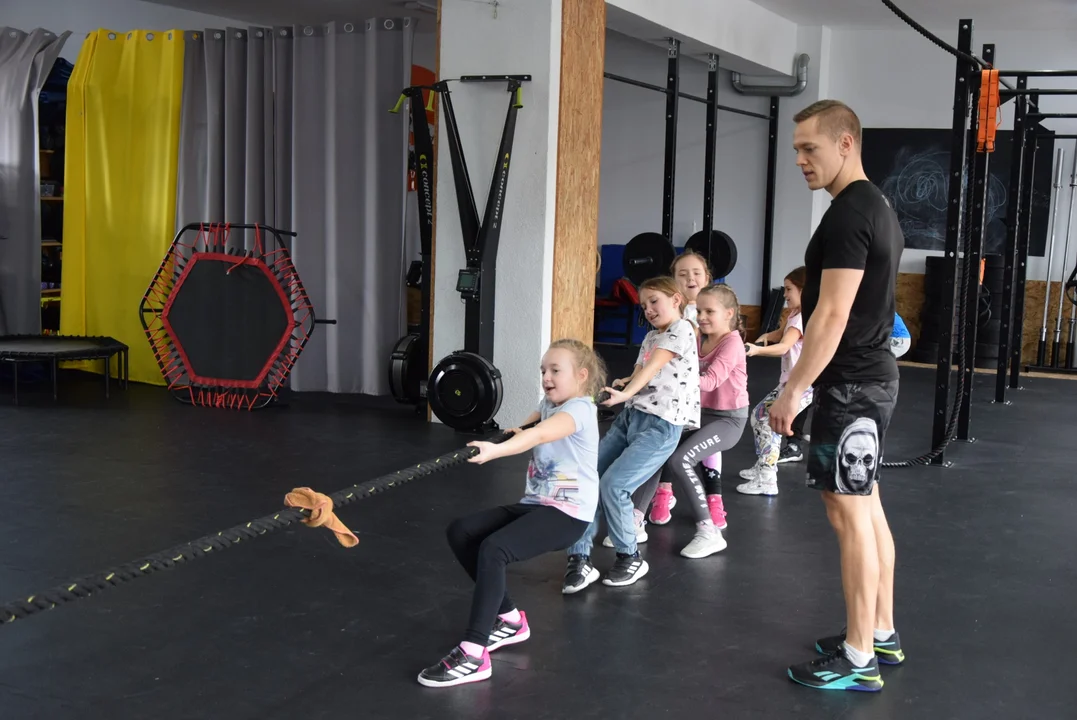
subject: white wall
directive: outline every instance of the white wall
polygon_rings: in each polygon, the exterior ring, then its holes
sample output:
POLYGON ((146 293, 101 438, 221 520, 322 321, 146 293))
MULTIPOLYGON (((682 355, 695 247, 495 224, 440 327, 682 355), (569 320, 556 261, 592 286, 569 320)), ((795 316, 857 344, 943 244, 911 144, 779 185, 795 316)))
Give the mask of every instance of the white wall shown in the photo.
MULTIPOLYGON (((852 28, 833 30, 830 90, 833 97, 846 101, 854 108, 866 128, 906 127, 947 128, 951 126, 956 59, 911 30, 891 30, 875 28, 852 28)), ((1077 69, 1077 45, 1073 44, 1072 31, 1034 32, 984 30, 977 27, 974 33, 974 51, 980 55, 983 43, 996 43, 996 62, 1003 69, 1077 69)), ((1073 140, 1062 140, 1058 144, 1065 149, 1065 176, 1053 273, 1054 279, 1058 279, 1065 235, 1074 147, 1073 140)), ((907 248, 903 254, 901 271, 923 273, 926 255, 940 253, 907 248)), ((1041 106, 1047 112, 1077 112, 1077 96, 1042 97, 1041 106)), ((1028 279, 1045 279, 1047 259, 1031 257, 1028 266, 1028 279)), ((1077 78, 1056 79, 1033 79, 1032 84, 1040 87, 1061 86, 1077 87, 1077 78)), ((1045 126, 1066 133, 1077 133, 1077 122, 1068 120, 1043 121, 1045 126)), ((953 46, 957 44, 957 23, 950 28, 932 28, 935 34, 953 46)), ((1012 102, 1005 105, 1001 130, 1013 129, 1012 102)), ((1074 256, 1075 236, 1071 242, 1069 266, 1074 256)))
POLYGON ((696 48, 709 47, 727 55, 727 66, 736 71, 788 74, 792 66, 797 24, 749 0, 607 0, 608 26, 636 37, 663 37, 671 33, 684 40, 691 40, 696 48))
MULTIPOLYGON (((504 400, 496 419, 504 428, 520 422, 536 408, 542 392, 538 367, 551 333, 553 247, 560 70, 561 0, 502 0, 495 20, 488 5, 464 2, 445 3, 442 13, 440 76, 448 79, 470 74, 530 74, 534 79, 523 86, 524 107, 519 111, 507 188, 497 266, 494 362, 503 374, 504 400)), ((452 351, 464 349, 464 306, 456 287, 459 269, 466 265, 444 119, 440 113, 438 163, 433 340, 435 363, 452 351)), ((483 214, 509 100, 505 83, 466 85, 453 83, 453 101, 479 213, 483 214)))
MULTIPOLYGON (((623 245, 640 232, 662 232, 664 166, 665 94, 606 79, 604 89, 598 245, 623 245)), ((728 233, 738 245, 738 263, 728 280, 744 304, 757 304, 762 257, 769 122, 765 120, 720 111, 718 121, 715 179, 714 228, 728 233)), ((706 106, 682 98, 679 104, 673 243, 679 248, 702 226, 706 106)), ((666 84, 667 53, 664 48, 608 30, 606 37, 606 71, 661 86, 666 84)), ((681 91, 706 97, 708 65, 695 58, 681 55, 681 91)), ((731 87, 729 73, 720 71, 719 104, 762 113, 769 112, 769 99, 738 95, 731 87)))
POLYGON ((61 52, 61 56, 74 64, 87 34, 101 28, 123 31, 134 29, 159 29, 220 27, 226 23, 246 27, 247 23, 136 0, 10 0, 4 6, 0 23, 27 31, 39 27, 59 33, 68 30, 73 31, 61 52))

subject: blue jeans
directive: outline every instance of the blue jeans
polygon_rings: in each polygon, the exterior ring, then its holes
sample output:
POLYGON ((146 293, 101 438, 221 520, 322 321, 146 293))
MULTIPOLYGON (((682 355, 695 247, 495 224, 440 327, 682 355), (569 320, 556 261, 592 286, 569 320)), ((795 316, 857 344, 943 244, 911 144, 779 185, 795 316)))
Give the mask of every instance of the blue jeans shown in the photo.
POLYGON ((676 449, 681 436, 682 428, 656 416, 628 406, 616 417, 611 427, 600 442, 596 466, 600 477, 600 499, 594 519, 588 526, 580 540, 568 549, 568 554, 589 555, 602 518, 606 517, 610 537, 617 552, 632 555, 637 549, 632 493, 661 468, 676 449))

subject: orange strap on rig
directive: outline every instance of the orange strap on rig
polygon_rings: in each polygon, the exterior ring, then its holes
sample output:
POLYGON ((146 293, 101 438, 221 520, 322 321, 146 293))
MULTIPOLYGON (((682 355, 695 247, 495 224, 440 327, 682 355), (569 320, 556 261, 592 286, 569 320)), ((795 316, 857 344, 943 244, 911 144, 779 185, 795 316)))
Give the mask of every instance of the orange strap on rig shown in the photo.
POLYGON ((995 141, 997 128, 1000 118, 999 71, 995 69, 982 71, 981 87, 979 101, 979 114, 977 152, 993 152, 995 148, 995 141))

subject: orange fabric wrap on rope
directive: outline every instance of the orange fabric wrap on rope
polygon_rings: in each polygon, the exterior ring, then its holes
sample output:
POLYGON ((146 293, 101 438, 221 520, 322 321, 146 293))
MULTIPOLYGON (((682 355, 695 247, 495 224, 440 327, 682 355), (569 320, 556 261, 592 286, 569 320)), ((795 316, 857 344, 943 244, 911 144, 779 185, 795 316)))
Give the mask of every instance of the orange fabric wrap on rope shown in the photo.
POLYGON ((339 543, 346 548, 351 548, 358 544, 358 539, 333 512, 333 502, 329 496, 316 492, 309 488, 303 487, 295 489, 286 495, 285 504, 290 507, 297 507, 310 510, 311 514, 309 518, 304 519, 303 523, 311 527, 325 527, 334 533, 339 543))
POLYGON ((977 147, 978 152, 993 152, 995 148, 995 141, 1000 115, 999 70, 982 70, 981 77, 981 87, 979 101, 979 117, 977 147))

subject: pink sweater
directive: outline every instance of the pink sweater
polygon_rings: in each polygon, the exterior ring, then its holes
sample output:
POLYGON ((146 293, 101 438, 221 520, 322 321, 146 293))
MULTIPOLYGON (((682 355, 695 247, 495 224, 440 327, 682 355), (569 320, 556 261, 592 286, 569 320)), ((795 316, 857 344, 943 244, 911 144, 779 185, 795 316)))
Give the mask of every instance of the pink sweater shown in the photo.
POLYGON ((746 354, 742 337, 739 332, 734 331, 727 334, 707 356, 702 353, 702 337, 699 338, 700 396, 702 408, 716 410, 735 410, 749 406, 749 397, 747 389, 746 354))

